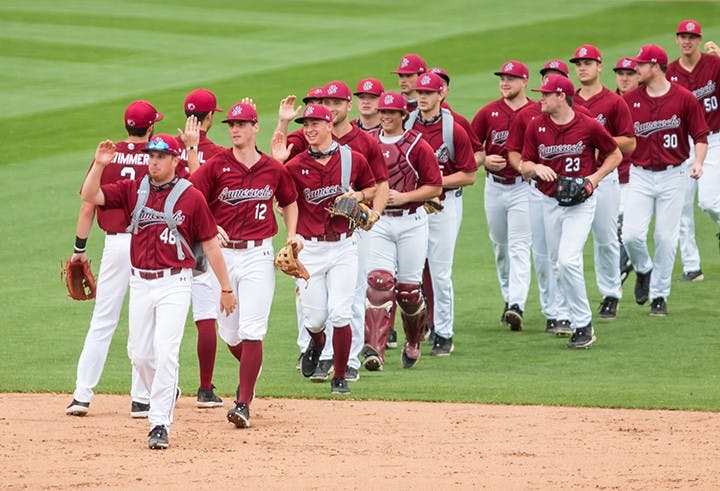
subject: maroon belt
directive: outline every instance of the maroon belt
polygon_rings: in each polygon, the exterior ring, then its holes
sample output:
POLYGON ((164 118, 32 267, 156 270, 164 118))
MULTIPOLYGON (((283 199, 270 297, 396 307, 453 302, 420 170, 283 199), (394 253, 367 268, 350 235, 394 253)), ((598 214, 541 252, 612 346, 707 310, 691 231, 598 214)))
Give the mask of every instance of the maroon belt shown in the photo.
POLYGON ((316 236, 310 237, 310 240, 314 241, 331 242, 336 242, 341 240, 345 238, 351 237, 352 233, 351 231, 347 233, 328 233, 316 236))
POLYGON ((263 244, 263 240, 229 240, 223 247, 231 249, 237 249, 235 250, 245 249, 253 247, 258 247, 263 244))
POLYGON ((179 274, 182 270, 182 268, 173 268, 155 271, 139 270, 135 268, 131 268, 132 275, 137 276, 143 279, 150 280, 157 279, 165 277, 179 274))
POLYGON ((513 177, 514 178, 509 178, 490 173, 491 174, 488 174, 494 182, 504 185, 513 185, 517 183, 517 178, 513 177))
POLYGON ((666 164, 650 165, 643 167, 646 171, 647 170, 654 172, 659 172, 667 170, 667 169, 679 166, 681 163, 677 164, 666 164))
POLYGON ((418 208, 405 209, 401 208, 397 208, 395 209, 386 209, 383 211, 383 215, 392 217, 396 217, 408 215, 415 214, 418 208))

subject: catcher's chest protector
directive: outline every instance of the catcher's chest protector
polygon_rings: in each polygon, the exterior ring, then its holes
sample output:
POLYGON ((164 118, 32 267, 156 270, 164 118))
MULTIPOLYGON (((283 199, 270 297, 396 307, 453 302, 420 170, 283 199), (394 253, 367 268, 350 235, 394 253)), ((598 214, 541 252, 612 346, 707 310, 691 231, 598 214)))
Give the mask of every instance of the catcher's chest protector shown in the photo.
POLYGON ((422 134, 414 130, 407 130, 403 136, 396 143, 384 143, 380 142, 381 150, 388 170, 389 180, 389 187, 400 192, 408 192, 416 189, 419 179, 419 175, 410 160, 409 156, 422 134))

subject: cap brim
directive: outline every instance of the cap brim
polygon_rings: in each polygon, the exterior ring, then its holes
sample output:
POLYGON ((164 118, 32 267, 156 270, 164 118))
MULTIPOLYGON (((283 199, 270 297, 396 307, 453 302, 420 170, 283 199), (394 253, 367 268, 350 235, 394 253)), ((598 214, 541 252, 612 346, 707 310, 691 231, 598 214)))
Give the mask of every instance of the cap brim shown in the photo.
POLYGON ((685 34, 689 34, 698 37, 702 37, 702 36, 701 32, 700 34, 694 32, 688 31, 680 31, 675 33, 677 34, 675 35, 685 34))
POLYGON ((228 119, 222 120, 222 123, 227 123, 232 121, 241 122, 248 122, 257 123, 257 119, 246 119, 242 118, 234 119, 236 118, 232 118, 228 119))
POLYGON ((359 92, 354 92, 353 95, 358 96, 362 94, 367 94, 379 97, 380 95, 380 93, 375 93, 368 91, 357 91, 359 92))
POLYGON ((415 74, 424 73, 412 70, 407 70, 399 69, 392 72, 390 73, 401 74, 415 74))
POLYGON ((498 76, 502 76, 503 75, 521 79, 526 80, 527 76, 517 74, 508 72, 498 71, 499 72, 494 72, 494 75, 498 76))
POLYGON ((154 121, 154 122, 158 122, 164 119, 164 115, 161 113, 157 111, 156 112, 156 117, 154 121))
POLYGON ((306 119, 309 120, 313 119, 316 120, 328 122, 325 118, 315 117, 301 117, 295 119, 295 122, 299 124, 303 124, 306 119))

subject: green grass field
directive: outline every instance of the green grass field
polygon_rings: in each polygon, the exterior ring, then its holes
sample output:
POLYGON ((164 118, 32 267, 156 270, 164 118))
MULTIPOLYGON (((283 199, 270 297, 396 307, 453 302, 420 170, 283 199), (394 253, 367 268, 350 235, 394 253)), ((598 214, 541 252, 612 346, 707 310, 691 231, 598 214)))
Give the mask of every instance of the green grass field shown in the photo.
MULTIPOLYGON (((403 53, 418 52, 433 66, 444 66, 452 76, 450 103, 470 119, 479 107, 497 97, 497 78, 491 74, 508 58, 524 60, 531 69, 530 87, 539 86, 538 70, 550 57, 569 58, 580 43, 597 44, 607 61, 603 81, 614 88, 611 68, 618 57, 635 54, 642 43, 659 43, 675 58, 674 29, 682 18, 697 18, 707 39, 720 40, 720 4, 713 2, 583 2, 518 0, 511 5, 484 1, 304 1, 228 2, 175 0, 156 3, 95 1, 7 0, 0 4, 3 112, 0 118, 0 180, 7 185, 2 197, 0 276, 0 391, 72 392, 76 365, 94 303, 70 301, 59 278, 59 261, 71 253, 79 203, 77 192, 100 138, 123 139, 122 110, 132 99, 150 99, 165 116, 157 131, 174 133, 183 123, 182 103, 187 92, 197 87, 211 88, 225 109, 247 95, 256 101, 261 119, 260 145, 266 150, 280 98, 334 79, 345 79, 352 87, 360 77, 376 76, 395 89, 394 69, 403 53)), ((454 274, 456 302, 455 354, 442 360, 425 355, 414 370, 400 369, 400 351, 389 352, 385 373, 361 372, 361 380, 351 386, 354 398, 720 410, 720 379, 717 293, 720 289, 720 264, 715 224, 697 210, 697 234, 706 280, 697 284, 673 283, 667 319, 652 318, 632 301, 632 278, 616 322, 595 322, 599 340, 590 351, 567 351, 565 341, 545 335, 534 284, 531 290, 523 333, 512 333, 499 325, 501 302, 482 204, 483 178, 465 193, 464 221, 457 248, 454 274)), ((327 384, 311 384, 293 369, 297 355, 293 287, 288 277, 279 277, 265 348, 264 369, 257 388, 258 397, 329 397, 327 384)), ((98 392, 124 393, 129 390, 129 362, 126 355, 127 317, 124 311, 98 392)), ((181 357, 181 386, 186 394, 196 391, 195 327, 188 321, 181 357)), ((220 341, 214 382, 222 394, 231 394, 237 382, 236 363, 220 341)), ((594 282, 589 241, 585 257, 588 292, 595 311, 601 299, 594 282)), ((87 247, 97 270, 103 237, 95 228, 87 247)), ((229 144, 225 128, 219 124, 209 134, 218 144, 229 144)))

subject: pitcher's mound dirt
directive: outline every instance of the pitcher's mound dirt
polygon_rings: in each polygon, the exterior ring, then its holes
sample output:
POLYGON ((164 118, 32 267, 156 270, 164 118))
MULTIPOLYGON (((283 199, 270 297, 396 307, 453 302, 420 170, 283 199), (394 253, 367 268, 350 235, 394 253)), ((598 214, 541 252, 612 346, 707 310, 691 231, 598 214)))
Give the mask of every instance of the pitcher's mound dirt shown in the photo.
POLYGON ((184 397, 178 402, 168 450, 150 450, 147 446, 148 422, 129 418, 129 396, 97 395, 86 417, 67 417, 63 411, 73 397, 65 394, 1 394, 0 399, 0 487, 36 489, 160 488, 165 489, 330 489, 445 489, 452 488, 525 489, 720 489, 720 414, 696 412, 623 410, 526 406, 522 407, 440 403, 294 400, 256 400, 252 408, 250 429, 238 430, 224 419, 230 402, 223 408, 201 410, 194 407, 194 398, 184 397))

